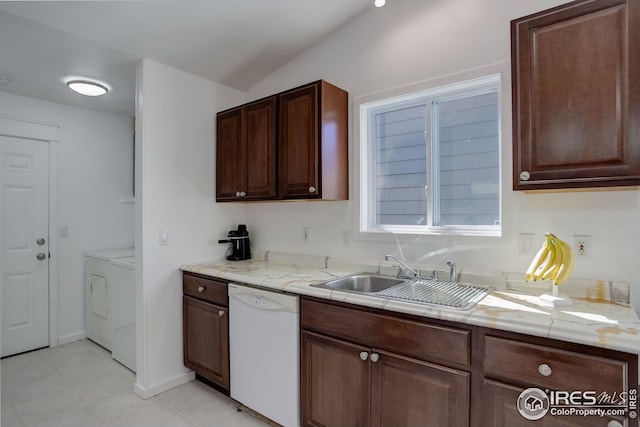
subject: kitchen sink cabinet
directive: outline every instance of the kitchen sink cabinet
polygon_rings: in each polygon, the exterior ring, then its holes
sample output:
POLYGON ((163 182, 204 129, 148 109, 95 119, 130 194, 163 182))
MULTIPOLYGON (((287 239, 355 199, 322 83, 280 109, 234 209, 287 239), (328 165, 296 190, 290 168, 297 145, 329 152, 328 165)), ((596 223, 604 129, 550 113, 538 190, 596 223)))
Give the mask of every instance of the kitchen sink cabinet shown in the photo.
POLYGON ((318 81, 222 112, 217 114, 216 165, 216 201, 249 201, 283 199, 315 199, 348 200, 348 93, 324 81, 318 81))
POLYGON ((303 331, 301 337, 301 394, 303 426, 332 426, 357 427, 370 425, 370 417, 371 364, 361 359, 360 354, 369 354, 369 348, 348 342, 309 332, 303 331))
POLYGON ((470 419, 470 390, 471 374, 468 367, 470 331, 444 327, 355 308, 303 298, 301 308, 302 345, 301 350, 301 394, 303 426, 368 426, 383 427, 406 426, 424 426, 427 419, 432 426, 468 426, 470 419), (450 344, 448 367, 432 361, 445 359, 440 340, 450 344))
POLYGON ((348 200, 348 151, 347 140, 348 96, 345 91, 323 81, 319 81, 278 95, 279 105, 279 136, 278 140, 279 160, 278 168, 280 197, 287 199, 310 199, 321 198, 335 200, 348 200))
POLYGON ((640 3, 634 0, 587 0, 572 2, 516 20, 511 22, 512 50, 512 66, 514 190, 524 190, 605 187, 640 185, 640 55, 640 3))
POLYGON ((229 388, 229 352, 227 283, 184 272, 183 277, 183 340, 184 364, 202 377, 218 386, 222 390, 228 392, 229 388))
POLYGON ((276 170, 276 97, 272 96, 249 104, 219 113, 217 116, 216 201, 255 200, 262 200, 275 198, 277 193, 276 170))
MULTIPOLYGON (((580 391, 595 391, 598 396, 604 391, 611 396, 619 396, 637 384, 637 356, 619 352, 506 332, 485 329, 481 331, 482 360, 483 364, 482 405, 481 425, 485 427, 552 426, 590 426, 625 425, 623 418, 608 417, 554 416, 548 414, 539 420, 527 420, 520 415, 517 404, 521 391, 530 388, 537 388, 541 390, 580 391)), ((636 421, 627 425, 638 425, 636 421)))

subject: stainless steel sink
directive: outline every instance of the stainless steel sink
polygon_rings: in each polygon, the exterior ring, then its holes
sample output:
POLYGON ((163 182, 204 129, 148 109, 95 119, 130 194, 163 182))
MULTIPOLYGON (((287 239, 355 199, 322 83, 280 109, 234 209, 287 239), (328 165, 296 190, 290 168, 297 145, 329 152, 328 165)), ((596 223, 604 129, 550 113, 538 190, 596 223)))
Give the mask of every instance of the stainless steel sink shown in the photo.
POLYGON ((421 278, 411 279, 403 279, 371 273, 358 273, 353 275, 330 280, 310 285, 315 287, 367 294, 378 297, 387 298, 434 306, 441 306, 454 309, 467 310, 490 293, 491 288, 466 284, 443 282, 436 279, 425 279, 421 278))
POLYGON ((372 273, 359 273, 353 275, 339 278, 311 285, 311 286, 329 289, 344 290, 342 291, 373 294, 390 288, 405 282, 406 280, 388 276, 380 275, 372 273))

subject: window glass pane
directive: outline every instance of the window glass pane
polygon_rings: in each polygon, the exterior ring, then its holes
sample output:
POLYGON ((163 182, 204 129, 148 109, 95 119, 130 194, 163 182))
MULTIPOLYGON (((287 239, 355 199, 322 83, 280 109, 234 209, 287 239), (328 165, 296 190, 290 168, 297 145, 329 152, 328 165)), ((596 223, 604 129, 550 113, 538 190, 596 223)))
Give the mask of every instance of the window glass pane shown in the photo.
POLYGON ((438 102, 436 110, 437 133, 439 153, 439 173, 438 180, 440 217, 435 221, 437 225, 498 225, 500 220, 499 167, 499 131, 498 92, 484 94, 438 102))
POLYGON ((426 119, 426 104, 412 105, 393 106, 383 112, 374 114, 375 125, 376 151, 375 159, 376 193, 376 223, 380 225, 420 225, 427 224, 427 202, 424 188, 427 182, 427 149, 425 141, 426 119))

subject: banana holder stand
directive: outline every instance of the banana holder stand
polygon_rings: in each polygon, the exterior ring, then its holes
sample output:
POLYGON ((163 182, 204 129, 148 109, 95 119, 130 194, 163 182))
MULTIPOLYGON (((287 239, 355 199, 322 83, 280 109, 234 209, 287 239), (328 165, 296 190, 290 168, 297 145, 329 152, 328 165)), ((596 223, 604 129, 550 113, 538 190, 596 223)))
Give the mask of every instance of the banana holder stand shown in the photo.
POLYGON ((525 274, 525 281, 552 280, 552 295, 544 294, 539 297, 539 302, 541 305, 553 307, 569 306, 573 304, 571 299, 565 295, 559 294, 558 289, 559 285, 568 279, 573 272, 574 264, 574 257, 571 246, 551 233, 545 233, 546 239, 542 246, 531 263, 525 274))

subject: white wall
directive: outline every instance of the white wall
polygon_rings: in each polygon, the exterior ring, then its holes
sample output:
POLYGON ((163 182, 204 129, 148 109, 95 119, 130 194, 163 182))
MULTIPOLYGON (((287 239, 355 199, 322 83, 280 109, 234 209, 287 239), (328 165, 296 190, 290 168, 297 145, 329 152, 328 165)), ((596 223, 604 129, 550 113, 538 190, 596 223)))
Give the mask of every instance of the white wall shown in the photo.
POLYGON ((139 136, 136 146, 136 177, 137 199, 136 213, 137 297, 137 331, 138 343, 136 392, 143 397, 155 395, 191 378, 183 364, 182 327, 182 281, 178 267, 183 263, 222 258, 228 245, 218 245, 217 240, 226 236, 228 231, 244 221, 244 207, 232 204, 216 204, 215 199, 215 112, 244 102, 244 93, 145 59, 138 67, 137 131, 139 136), (168 230, 169 245, 159 246, 159 229, 168 230))
MULTIPOLYGON (((0 92, 0 115, 39 122, 59 125, 58 162, 58 222, 60 226, 68 226, 69 236, 58 241, 58 336, 61 342, 82 338, 84 334, 84 251, 132 246, 134 234, 134 205, 121 203, 122 198, 132 196, 133 156, 133 118, 102 113, 0 92)), ((59 230, 50 230, 50 236, 59 235, 59 230)))
MULTIPOLYGON (((451 256, 463 268, 504 271, 524 271, 532 256, 520 256, 517 249, 519 232, 535 233, 539 244, 545 231, 551 231, 569 242, 573 234, 590 234, 592 238, 593 259, 576 261, 574 276, 634 282, 636 307, 640 309, 640 285, 637 262, 640 251, 640 191, 630 191, 545 194, 527 194, 511 191, 511 115, 508 107, 503 117, 503 220, 504 234, 502 238, 398 237, 399 242, 344 241, 344 232, 353 234, 358 225, 353 224, 354 197, 348 202, 330 202, 266 203, 247 205, 246 218, 254 249, 284 250, 314 254, 381 259, 385 253, 403 253, 409 262, 442 263, 451 256), (472 245, 477 248, 423 259, 431 250, 472 245), (310 243, 302 243, 302 226, 310 226, 310 243)), ((350 92, 350 100, 373 93, 507 61, 510 57, 510 20, 561 4, 566 1, 494 0, 390 0, 384 8, 371 10, 308 50, 266 78, 248 92, 248 99, 255 99, 321 78, 341 87, 350 92)), ((354 171, 356 132, 352 131, 350 161, 352 196, 358 184, 354 171)), ((509 64, 504 80, 510 81, 509 64)), ((352 129, 356 112, 351 111, 352 129)))

